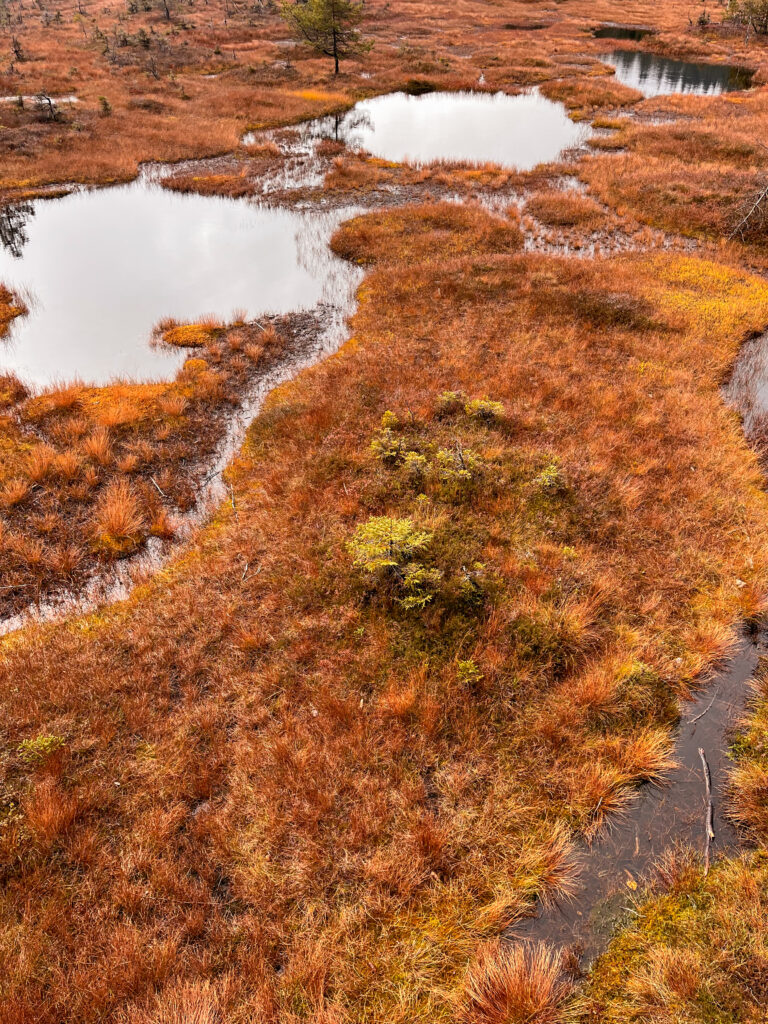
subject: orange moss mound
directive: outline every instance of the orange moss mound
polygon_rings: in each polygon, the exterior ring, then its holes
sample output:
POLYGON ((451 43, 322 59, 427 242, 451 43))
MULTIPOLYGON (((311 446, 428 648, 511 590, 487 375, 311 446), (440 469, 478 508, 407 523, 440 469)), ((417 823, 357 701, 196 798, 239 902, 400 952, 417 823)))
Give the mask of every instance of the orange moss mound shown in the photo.
POLYGON ((160 325, 160 336, 163 343, 177 347, 187 347, 194 348, 206 346, 222 333, 223 327, 219 322, 207 322, 165 325, 160 325))

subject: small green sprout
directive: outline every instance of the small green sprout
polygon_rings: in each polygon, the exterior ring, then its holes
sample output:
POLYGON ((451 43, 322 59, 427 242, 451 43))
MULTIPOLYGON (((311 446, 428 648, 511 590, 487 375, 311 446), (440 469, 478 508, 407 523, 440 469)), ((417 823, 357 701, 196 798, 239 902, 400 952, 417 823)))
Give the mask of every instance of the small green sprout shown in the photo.
POLYGON ((483 674, 473 659, 457 660, 457 675, 460 682, 464 685, 472 686, 483 680, 483 674))

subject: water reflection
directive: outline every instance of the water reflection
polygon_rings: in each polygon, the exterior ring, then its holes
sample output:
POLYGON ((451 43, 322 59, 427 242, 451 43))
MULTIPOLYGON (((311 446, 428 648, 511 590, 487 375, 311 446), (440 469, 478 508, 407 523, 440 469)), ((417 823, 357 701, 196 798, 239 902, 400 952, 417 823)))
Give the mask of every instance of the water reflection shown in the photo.
POLYGON ((28 201, 0 208, 0 245, 15 258, 20 258, 24 246, 28 240, 26 225, 35 212, 33 204, 28 201))
POLYGON ((622 83, 640 91, 646 96, 665 95, 675 93, 691 93, 703 95, 715 95, 725 92, 750 88, 753 73, 747 69, 733 66, 679 61, 644 52, 624 50, 616 50, 600 58, 615 68, 615 76, 622 83))
POLYGON ((650 28, 629 26, 617 24, 603 24, 592 31, 595 38, 610 38, 631 41, 639 41, 649 35, 654 34, 654 30, 650 28))
POLYGON ((312 308, 320 302, 337 303, 346 299, 345 281, 353 271, 327 249, 331 233, 348 212, 295 212, 218 198, 174 194, 142 179, 130 185, 81 193, 11 209, 2 219, 4 248, 0 250, 0 282, 24 295, 31 313, 15 321, 8 339, 0 345, 0 370, 11 370, 27 382, 38 386, 75 378, 101 385, 119 376, 146 380, 174 375, 187 353, 150 346, 151 327, 164 316, 191 321, 208 312, 227 319, 238 308, 250 317, 312 308))
POLYGON ((489 162, 521 170, 528 170, 539 164, 557 159, 566 150, 584 143, 591 130, 588 125, 578 125, 570 120, 563 105, 549 100, 533 90, 517 96, 468 92, 452 93, 435 92, 419 96, 396 93, 360 102, 344 116, 320 119, 306 129, 312 134, 344 141, 349 146, 388 160, 421 164, 443 160, 478 164, 489 162))
POLYGON ((748 438, 762 449, 768 437, 768 333, 742 343, 731 377, 723 390, 723 396, 726 402, 741 415, 743 430, 748 438))

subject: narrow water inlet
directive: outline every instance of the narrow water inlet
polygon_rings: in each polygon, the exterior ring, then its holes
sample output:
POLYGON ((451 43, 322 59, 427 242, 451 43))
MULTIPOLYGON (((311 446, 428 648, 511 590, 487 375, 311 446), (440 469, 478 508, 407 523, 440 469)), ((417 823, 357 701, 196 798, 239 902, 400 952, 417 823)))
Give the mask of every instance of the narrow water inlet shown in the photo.
POLYGON ((548 941, 560 947, 574 947, 581 951, 582 965, 587 966, 607 945, 619 919, 649 870, 664 852, 680 843, 706 854, 707 805, 704 759, 711 778, 714 838, 710 845, 711 857, 737 850, 740 836, 727 815, 728 756, 729 738, 749 700, 750 685, 761 655, 768 651, 768 632, 741 636, 736 651, 722 671, 714 673, 695 699, 683 708, 673 754, 677 764, 663 786, 643 785, 627 812, 613 820, 606 831, 579 852, 580 872, 575 897, 539 911, 539 916, 522 920, 510 928, 508 938, 548 941))
MULTIPOLYGON (((736 651, 722 670, 712 673, 694 700, 683 708, 672 754, 677 765, 661 786, 643 785, 628 812, 612 821, 607 830, 580 851, 580 873, 574 898, 539 910, 538 916, 520 921, 509 930, 508 938, 546 941, 580 951, 582 966, 588 966, 606 947, 623 913, 629 908, 629 900, 660 856, 675 845, 684 845, 712 857, 737 851, 741 836, 728 816, 729 746, 736 725, 747 707, 753 678, 761 656, 768 654, 768 626, 743 633, 736 651), (713 841, 707 842, 707 772, 711 782, 713 841)), ((763 449, 768 436, 768 332, 743 342, 722 396, 725 403, 740 414, 746 439, 754 446, 763 449)))

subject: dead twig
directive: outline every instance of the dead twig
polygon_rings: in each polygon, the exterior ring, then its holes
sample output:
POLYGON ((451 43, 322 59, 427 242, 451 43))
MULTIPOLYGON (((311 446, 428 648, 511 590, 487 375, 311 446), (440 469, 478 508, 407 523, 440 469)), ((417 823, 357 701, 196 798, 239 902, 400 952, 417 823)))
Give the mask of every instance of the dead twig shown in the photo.
POLYGON ((718 690, 717 687, 710 703, 707 706, 700 714, 693 718, 689 720, 689 724, 694 724, 706 715, 712 707, 717 697, 718 690))
POLYGON ((711 775, 708 763, 703 748, 699 748, 698 752, 701 759, 705 783, 706 800, 705 819, 705 860, 704 875, 708 875, 710 864, 710 849, 712 840, 714 840, 713 819, 713 809, 711 779, 711 775))
POLYGON ((161 488, 155 479, 154 476, 150 476, 150 480, 158 492, 162 497, 167 498, 166 494, 161 488))

